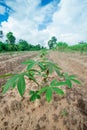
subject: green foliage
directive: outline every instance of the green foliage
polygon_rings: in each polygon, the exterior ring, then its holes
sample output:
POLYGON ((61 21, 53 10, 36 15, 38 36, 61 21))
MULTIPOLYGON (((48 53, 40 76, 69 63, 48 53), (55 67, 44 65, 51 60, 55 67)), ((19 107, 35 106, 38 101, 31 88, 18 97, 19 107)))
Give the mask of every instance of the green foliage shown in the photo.
POLYGON ((31 101, 35 101, 36 99, 40 99, 40 94, 39 96, 38 91, 35 91, 31 90, 29 94, 31 95, 30 100, 31 101))
POLYGON ((0 78, 3 78, 13 76, 15 74, 2 74, 4 75, 0 75, 0 78))
POLYGON ((81 43, 79 44, 73 45, 69 47, 71 50, 81 52, 79 53, 87 52, 87 43, 83 43, 82 45, 81 43))
POLYGON ((3 49, 3 44, 4 43, 0 42, 0 51, 4 50, 3 49))
POLYGON ((3 94, 7 92, 10 88, 15 88, 17 80, 19 76, 18 74, 9 79, 5 85, 3 87, 3 94))
POLYGON ((27 41, 20 39, 19 41, 18 48, 20 51, 24 51, 29 49, 29 45, 27 41))
MULTIPOLYGON (((31 89, 29 93, 30 95, 30 101, 36 101, 34 100, 39 99, 41 98, 41 94, 45 94, 46 95, 46 99, 49 103, 52 99, 52 95, 53 93, 57 93, 59 95, 63 95, 64 93, 62 87, 65 86, 69 86, 67 87, 72 88, 73 84, 74 81, 75 83, 80 84, 80 82, 78 81, 76 76, 72 75, 68 75, 68 73, 61 73, 61 68, 56 64, 51 61, 45 57, 45 54, 43 50, 41 53, 40 51, 40 55, 41 59, 37 60, 28 60, 22 63, 23 64, 27 65, 26 69, 23 73, 17 74, 11 77, 3 87, 3 93, 6 93, 9 89, 17 87, 19 93, 21 97, 22 95, 23 97, 26 88, 25 77, 26 75, 28 79, 31 80, 36 83, 37 87, 37 90, 36 91, 32 90, 31 89), (49 78, 52 73, 53 73, 56 72, 56 76, 58 76, 61 80, 61 76, 64 80, 62 81, 58 81, 58 80, 54 78, 55 79, 51 79, 53 80, 49 82, 49 78), (36 76, 40 76, 42 80, 40 84, 39 82, 38 84, 36 76)), ((10 74, 6 74, 8 75, 4 75, 6 76, 11 76, 10 74)), ((3 75, 1 76, 2 78, 3 76, 3 75)))
POLYGON ((7 38, 8 43, 13 44, 14 44, 16 39, 12 32, 8 32, 6 36, 7 38))
POLYGON ((67 43, 63 42, 58 42, 55 48, 55 50, 69 52, 76 52, 74 51, 78 52, 82 53, 81 54, 85 52, 87 52, 87 43, 85 42, 81 42, 77 44, 73 45, 68 45, 67 43))
POLYGON ((19 75, 19 77, 17 83, 17 87, 19 92, 21 96, 23 96, 25 91, 26 86, 25 83, 24 74, 23 74, 19 75))
POLYGON ((3 32, 4 31, 0 30, 0 38, 3 38, 4 34, 3 36, 3 32))
MULTIPOLYGON (((33 45, 22 39, 19 40, 18 43, 14 43, 16 42, 16 38, 13 34, 12 32, 8 32, 6 35, 7 40, 6 38, 5 42, 1 42, 0 40, 0 52, 13 51, 35 51, 43 49, 46 49, 44 47, 39 44, 35 45, 33 45)), ((0 37, 2 41, 3 35, 3 31, 0 31, 0 37)))
POLYGON ((56 46, 56 49, 62 51, 64 51, 68 46, 68 44, 64 42, 58 42, 56 46))
POLYGON ((49 86, 46 86, 40 89, 38 93, 39 94, 41 95, 42 93, 46 93, 46 99, 49 103, 51 101, 52 97, 52 93, 54 92, 58 94, 59 95, 63 95, 64 93, 62 89, 58 88, 58 86, 63 85, 66 85, 66 81, 65 83, 64 81, 63 84, 60 84, 63 82, 59 82, 58 81, 54 79, 55 80, 52 80, 49 86))
POLYGON ((51 40, 48 41, 48 45, 50 49, 54 48, 56 46, 57 42, 57 39, 54 35, 51 39, 51 40))
POLYGON ((68 75, 68 73, 64 73, 63 75, 67 84, 68 87, 71 88, 72 88, 73 84, 71 83, 74 82, 78 84, 80 84, 80 82, 78 81, 76 76, 72 75, 68 75))

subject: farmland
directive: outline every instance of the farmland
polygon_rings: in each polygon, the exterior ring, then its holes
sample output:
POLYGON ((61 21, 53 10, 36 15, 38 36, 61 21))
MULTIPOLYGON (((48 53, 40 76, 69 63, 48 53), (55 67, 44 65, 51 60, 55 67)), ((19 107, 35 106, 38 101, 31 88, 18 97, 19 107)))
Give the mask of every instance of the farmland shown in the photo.
MULTIPOLYGON (((25 60, 33 57, 36 56, 37 53, 35 52, 10 52, 8 53, 1 53, 0 56, 0 75, 2 75, 6 73, 16 73, 21 71, 25 66, 21 65, 21 62, 25 61, 25 60)), ((0 79, 0 87, 5 81, 5 79, 0 79)))
MULTIPOLYGON (((64 87, 64 91, 67 93, 65 95, 61 97, 55 94, 54 93, 53 98, 51 102, 49 103, 45 100, 45 96, 42 97, 40 101, 36 100, 35 102, 30 102, 28 92, 32 86, 33 90, 34 89, 36 88, 35 83, 26 79, 27 88, 23 98, 19 95, 16 89, 12 90, 10 90, 4 95, 0 94, 0 130, 51 130, 78 130, 76 129, 82 130, 86 130, 87 126, 86 125, 87 118, 86 116, 87 112, 87 108, 86 104, 87 100, 85 101, 83 100, 87 99, 87 54, 82 55, 78 53, 67 53, 55 51, 50 51, 49 55, 49 59, 54 62, 58 64, 62 69, 63 72, 69 72, 69 74, 73 74, 76 75, 81 82, 81 85, 78 85, 74 84, 74 87, 70 90, 65 91, 67 90, 64 87)), ((23 53, 19 53, 17 54, 15 53, 11 55, 7 54, 3 55, 0 56, 0 74, 9 73, 16 73, 22 71, 25 67, 26 66, 21 66, 21 62, 30 58, 35 58, 37 52, 32 53, 32 52, 25 52, 23 53)), ((49 78, 53 78, 56 77, 55 73, 49 78)), ((41 79, 38 79, 39 83, 41 79)))

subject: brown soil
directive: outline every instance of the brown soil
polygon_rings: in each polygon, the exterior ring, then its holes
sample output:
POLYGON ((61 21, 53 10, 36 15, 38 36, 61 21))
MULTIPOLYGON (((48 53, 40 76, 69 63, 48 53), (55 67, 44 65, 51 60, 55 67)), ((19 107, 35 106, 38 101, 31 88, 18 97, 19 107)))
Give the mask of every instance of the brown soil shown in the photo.
MULTIPOLYGON (((50 104, 45 100, 45 96, 42 97, 40 101, 30 102, 28 93, 31 88, 33 89, 37 89, 35 84, 31 81, 28 81, 26 78, 27 88, 24 97, 25 98, 21 98, 18 93, 16 89, 8 91, 5 95, 0 97, 0 130, 87 130, 86 127, 87 116, 85 114, 83 115, 80 111, 78 100, 79 100, 84 97, 86 98, 87 88, 86 89, 87 85, 87 55, 72 54, 68 54, 55 52, 51 52, 49 58, 60 65, 63 69, 64 73, 65 71, 70 73, 71 74, 76 74, 82 82, 83 83, 79 86, 74 85, 73 89, 68 90, 67 88, 67 92, 65 87, 64 86, 65 95, 61 97, 55 94, 53 95, 53 99, 50 104)), ((51 79, 55 77, 57 76, 54 74, 50 77, 51 79)), ((39 79, 38 79, 39 81, 41 80, 39 79)))
MULTIPOLYGON (((12 54, 12 55, 8 53, 4 55, 5 54, 1 55, 0 56, 0 75, 2 75, 8 73, 17 73, 23 70, 24 67, 25 69, 25 66, 21 64, 22 62, 28 59, 32 58, 37 55, 37 52, 22 52, 20 53, 16 53, 12 54)), ((6 82, 6 78, 2 79, 0 79, 0 86, 1 86, 6 82)))

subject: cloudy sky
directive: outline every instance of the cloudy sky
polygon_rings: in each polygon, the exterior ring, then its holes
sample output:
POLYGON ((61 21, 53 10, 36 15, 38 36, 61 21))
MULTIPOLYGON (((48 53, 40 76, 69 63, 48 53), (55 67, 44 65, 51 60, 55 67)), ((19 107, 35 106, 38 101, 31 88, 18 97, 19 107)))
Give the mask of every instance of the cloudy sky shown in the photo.
POLYGON ((18 41, 18 39, 23 39, 28 41, 30 43, 36 44, 40 43, 43 45, 47 46, 47 42, 52 36, 56 36, 58 40, 58 41, 62 41, 67 42, 70 44, 74 44, 80 41, 87 41, 87 0, 0 0, 0 30, 3 30, 4 34, 5 34, 11 30, 16 37, 18 41))

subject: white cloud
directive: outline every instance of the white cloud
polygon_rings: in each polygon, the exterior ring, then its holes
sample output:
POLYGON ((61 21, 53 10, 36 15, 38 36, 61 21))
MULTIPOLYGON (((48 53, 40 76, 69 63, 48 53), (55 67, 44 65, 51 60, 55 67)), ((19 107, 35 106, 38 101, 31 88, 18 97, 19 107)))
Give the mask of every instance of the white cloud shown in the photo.
POLYGON ((0 13, 1 15, 5 13, 5 7, 0 5, 0 13))
POLYGON ((60 4, 60 10, 55 13, 53 17, 53 23, 48 26, 48 31, 51 27, 52 32, 52 36, 53 34, 57 36, 59 40, 65 41, 70 43, 74 43, 79 41, 82 40, 86 40, 87 42, 87 28, 86 30, 87 26, 87 1, 85 0, 84 1, 78 0, 62 0, 60 4))
POLYGON ((60 4, 55 6, 59 9, 58 10, 57 9, 53 15, 55 8, 52 3, 51 3, 44 7, 38 7, 38 5, 40 2, 40 0, 34 0, 36 1, 30 0, 20 0, 12 1, 8 0, 7 3, 14 11, 15 9, 15 13, 11 14, 9 17, 7 22, 2 22, 2 28, 5 34, 9 31, 12 31, 17 38, 18 39, 24 39, 30 42, 31 43, 35 44, 39 43, 43 44, 43 42, 46 46, 47 42, 51 36, 56 36, 58 39, 58 41, 63 41, 67 42, 71 44, 76 43, 83 40, 87 41, 87 0, 66 0, 61 0, 60 4), (48 24, 47 28, 46 28, 43 30, 38 30, 38 26, 43 23, 44 19, 50 15, 52 14, 52 22, 48 24), (58 6, 60 7, 57 7, 58 6))

